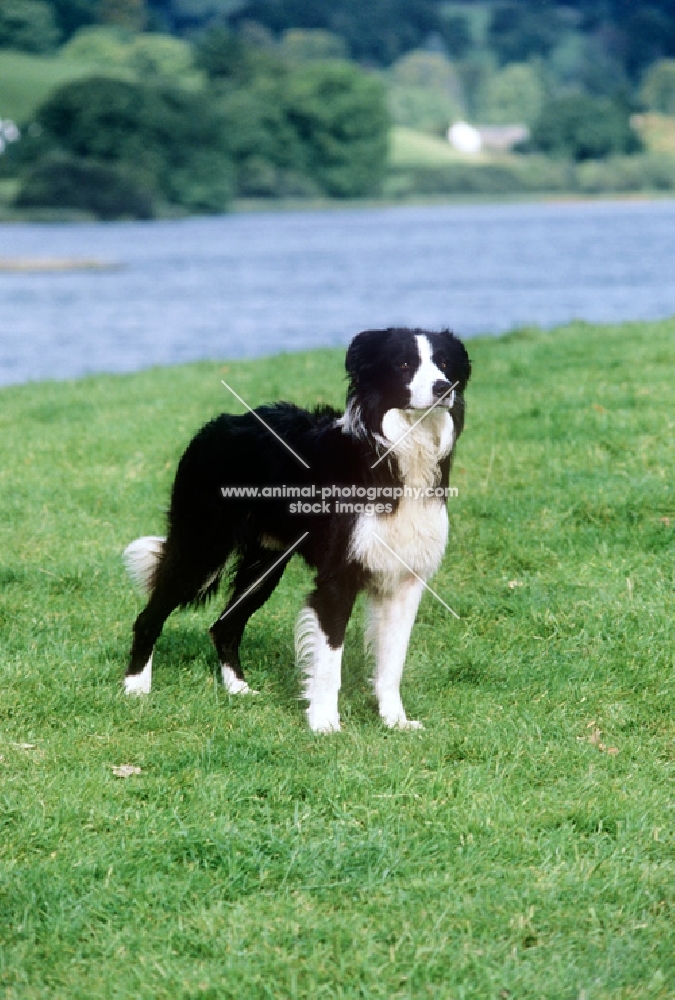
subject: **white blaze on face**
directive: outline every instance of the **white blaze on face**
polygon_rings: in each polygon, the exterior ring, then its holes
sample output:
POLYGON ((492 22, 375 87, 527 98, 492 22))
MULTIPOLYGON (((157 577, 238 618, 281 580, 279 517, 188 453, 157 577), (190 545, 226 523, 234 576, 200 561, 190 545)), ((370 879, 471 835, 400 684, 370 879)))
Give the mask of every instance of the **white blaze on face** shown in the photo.
POLYGON ((415 375, 409 385, 410 397, 410 407, 417 409, 425 409, 433 405, 436 400, 433 394, 433 385, 440 380, 447 381, 446 375, 432 362, 432 349, 428 338, 423 335, 415 335, 420 363, 415 375))

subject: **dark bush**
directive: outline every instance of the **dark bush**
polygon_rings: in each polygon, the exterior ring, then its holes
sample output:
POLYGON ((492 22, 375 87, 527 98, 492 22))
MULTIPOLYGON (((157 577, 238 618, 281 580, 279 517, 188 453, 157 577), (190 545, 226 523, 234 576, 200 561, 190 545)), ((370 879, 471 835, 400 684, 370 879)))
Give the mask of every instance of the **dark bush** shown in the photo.
POLYGON ((553 155, 566 156, 578 161, 601 158, 614 154, 638 152, 642 147, 641 140, 630 124, 628 108, 621 103, 604 98, 596 98, 581 94, 575 94, 551 100, 545 105, 539 118, 532 130, 530 142, 531 148, 553 155))
POLYGON ((226 208, 232 193, 232 166, 226 147, 226 136, 223 117, 207 94, 188 92, 179 88, 97 77, 66 84, 53 93, 38 111, 38 120, 44 132, 43 141, 76 157, 122 167, 143 186, 162 199, 197 210, 218 211, 226 208))
POLYGON ((26 175, 16 200, 18 207, 47 207, 76 209, 93 213, 100 218, 107 220, 123 218, 148 219, 153 216, 152 197, 136 181, 116 168, 58 153, 52 153, 36 164, 26 175))

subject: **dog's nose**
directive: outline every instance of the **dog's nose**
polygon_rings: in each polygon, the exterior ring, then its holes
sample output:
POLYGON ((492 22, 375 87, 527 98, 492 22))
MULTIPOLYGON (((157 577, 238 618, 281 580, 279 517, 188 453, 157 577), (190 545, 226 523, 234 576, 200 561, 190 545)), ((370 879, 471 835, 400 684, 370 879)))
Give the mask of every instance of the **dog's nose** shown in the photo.
POLYGON ((434 398, 439 399, 446 395, 451 388, 451 383, 446 380, 438 380, 433 384, 432 391, 434 398))

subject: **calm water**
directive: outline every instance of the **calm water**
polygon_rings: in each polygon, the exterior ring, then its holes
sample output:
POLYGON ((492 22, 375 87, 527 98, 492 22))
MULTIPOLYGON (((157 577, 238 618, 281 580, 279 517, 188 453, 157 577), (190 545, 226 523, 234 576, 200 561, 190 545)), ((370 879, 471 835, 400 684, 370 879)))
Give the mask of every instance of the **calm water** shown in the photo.
POLYGON ((346 343, 361 328, 401 324, 452 328, 462 336, 502 332, 523 324, 550 326, 576 318, 599 322, 662 318, 675 314, 675 201, 657 201, 385 208, 244 215, 156 223, 0 226, 0 257, 89 257, 119 265, 114 270, 59 273, 0 273, 0 383, 76 376, 99 371, 117 372, 196 359, 244 357, 346 343))

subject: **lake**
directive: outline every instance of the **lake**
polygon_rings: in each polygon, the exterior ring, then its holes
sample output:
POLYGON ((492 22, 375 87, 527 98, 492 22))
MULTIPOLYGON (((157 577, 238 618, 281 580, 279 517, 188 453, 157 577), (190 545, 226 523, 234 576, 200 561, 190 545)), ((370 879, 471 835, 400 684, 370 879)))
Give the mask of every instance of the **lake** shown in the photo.
POLYGON ((53 271, 0 271, 0 384, 50 378, 72 378, 94 372, 120 372, 193 360, 250 357, 322 346, 344 346, 359 329, 396 325, 454 329, 462 337, 501 333, 522 325, 552 326, 577 318, 593 322, 659 319, 675 314, 675 200, 385 207, 267 212, 149 223, 7 224, 0 226, 0 258, 90 258, 107 265, 100 269, 53 271))

